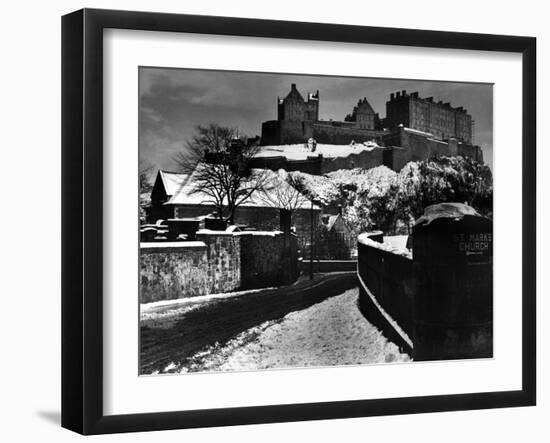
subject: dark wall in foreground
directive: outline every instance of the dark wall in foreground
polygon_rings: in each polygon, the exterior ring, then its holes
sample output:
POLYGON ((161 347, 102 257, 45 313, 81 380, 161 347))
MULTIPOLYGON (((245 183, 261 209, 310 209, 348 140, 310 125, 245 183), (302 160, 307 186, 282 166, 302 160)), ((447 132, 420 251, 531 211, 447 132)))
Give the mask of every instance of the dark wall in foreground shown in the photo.
POLYGON ((413 356, 414 360, 437 360, 475 358, 489 358, 493 356, 493 294, 492 221, 478 215, 449 213, 419 219, 413 230, 413 259, 389 251, 387 246, 364 238, 358 243, 358 275, 360 291, 360 309, 369 320, 382 330, 387 337, 413 356))

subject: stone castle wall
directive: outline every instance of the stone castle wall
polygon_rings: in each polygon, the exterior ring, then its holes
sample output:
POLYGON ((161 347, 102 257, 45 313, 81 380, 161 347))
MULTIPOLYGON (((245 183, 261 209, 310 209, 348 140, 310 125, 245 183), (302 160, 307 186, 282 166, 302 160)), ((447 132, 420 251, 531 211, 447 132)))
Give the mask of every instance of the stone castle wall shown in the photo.
POLYGON ((315 139, 318 143, 335 144, 347 144, 353 141, 357 142, 374 141, 381 140, 384 131, 378 131, 358 128, 341 122, 319 121, 303 121, 274 120, 264 122, 262 125, 261 145, 275 145, 305 143, 311 137, 315 139))
POLYGON ((384 142, 389 149, 385 154, 384 159, 384 165, 398 172, 406 164, 411 161, 421 161, 440 156, 461 156, 470 157, 476 161, 483 162, 483 155, 481 147, 460 143, 455 139, 451 139, 447 141, 438 140, 424 133, 399 127, 383 138, 384 142))
POLYGON ((369 141, 380 141, 383 133, 382 131, 377 131, 345 126, 337 126, 329 124, 329 122, 318 123, 312 123, 312 136, 318 143, 335 144, 348 144, 354 141, 358 143, 369 141))
POLYGON ((444 141, 434 138, 428 134, 404 128, 398 127, 383 136, 378 142, 381 146, 375 149, 345 156, 326 158, 321 155, 311 155, 305 160, 289 160, 283 156, 271 157, 260 157, 252 159, 250 165, 254 168, 265 168, 275 170, 284 169, 288 171, 299 171, 315 175, 320 175, 340 169, 362 168, 367 169, 382 165, 386 166, 398 172, 410 161, 421 161, 440 156, 459 156, 469 157, 478 162, 483 163, 483 153, 480 147, 459 142, 455 139, 444 141))

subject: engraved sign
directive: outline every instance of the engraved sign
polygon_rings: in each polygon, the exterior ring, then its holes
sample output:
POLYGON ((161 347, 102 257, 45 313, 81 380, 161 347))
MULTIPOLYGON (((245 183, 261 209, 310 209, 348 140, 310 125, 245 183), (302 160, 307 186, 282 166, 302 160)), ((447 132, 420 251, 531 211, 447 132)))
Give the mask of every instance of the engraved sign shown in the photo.
POLYGON ((482 255, 490 250, 492 239, 492 233, 481 233, 455 233, 453 236, 453 240, 459 251, 465 253, 466 256, 475 255, 482 255))

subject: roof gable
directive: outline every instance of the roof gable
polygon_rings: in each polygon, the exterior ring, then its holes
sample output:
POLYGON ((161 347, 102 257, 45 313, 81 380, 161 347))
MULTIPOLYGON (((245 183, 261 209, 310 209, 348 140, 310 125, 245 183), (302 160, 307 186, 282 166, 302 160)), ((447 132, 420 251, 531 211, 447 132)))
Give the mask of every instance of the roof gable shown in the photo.
POLYGON ((185 183, 187 181, 188 175, 186 174, 159 170, 159 176, 165 192, 167 196, 172 196, 176 194, 179 190, 185 183))
POLYGON ((375 112, 374 110, 368 101, 366 97, 358 101, 358 111, 362 113, 367 113, 374 114, 375 112))
POLYGON ((285 100, 298 100, 303 102, 304 100, 303 96, 301 94, 296 87, 296 84, 292 84, 291 89, 287 96, 286 96, 285 100))

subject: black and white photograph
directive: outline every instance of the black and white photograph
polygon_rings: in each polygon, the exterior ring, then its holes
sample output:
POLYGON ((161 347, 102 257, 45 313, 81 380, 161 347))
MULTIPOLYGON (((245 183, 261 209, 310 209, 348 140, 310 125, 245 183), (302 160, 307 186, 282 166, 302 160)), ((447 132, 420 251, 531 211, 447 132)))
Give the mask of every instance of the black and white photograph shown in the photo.
POLYGON ((238 371, 493 358, 493 84, 420 80, 342 77, 148 67, 139 67, 139 187, 140 291, 139 295, 140 375, 183 374, 197 372, 238 371))

